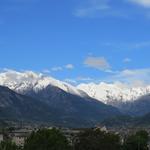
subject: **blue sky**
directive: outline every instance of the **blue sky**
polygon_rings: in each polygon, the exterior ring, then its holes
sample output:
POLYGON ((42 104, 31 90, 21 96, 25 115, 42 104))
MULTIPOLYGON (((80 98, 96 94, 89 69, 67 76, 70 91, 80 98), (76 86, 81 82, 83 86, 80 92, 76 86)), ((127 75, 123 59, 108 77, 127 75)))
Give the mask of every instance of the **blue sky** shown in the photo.
POLYGON ((62 1, 58 0, 0 0, 0 69, 8 68, 20 71, 25 70, 31 70, 48 74, 59 79, 74 83, 100 81, 105 81, 109 82, 114 81, 135 81, 150 82, 149 75, 150 77, 150 0, 70 0, 66 0, 62 1))

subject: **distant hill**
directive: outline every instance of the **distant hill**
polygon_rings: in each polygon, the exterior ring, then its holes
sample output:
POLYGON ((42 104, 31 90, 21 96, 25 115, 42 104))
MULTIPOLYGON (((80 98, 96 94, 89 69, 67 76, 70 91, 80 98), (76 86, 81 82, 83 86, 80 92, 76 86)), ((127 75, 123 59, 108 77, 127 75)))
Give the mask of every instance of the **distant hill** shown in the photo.
POLYGON ((78 86, 78 90, 79 89, 83 91, 88 95, 96 99, 105 103, 106 104, 111 105, 117 108, 125 115, 137 116, 141 116, 146 114, 150 112, 150 85, 138 87, 131 87, 125 84, 121 83, 116 83, 108 84, 103 82, 99 84, 92 83, 88 84, 82 84, 78 86))
POLYGON ((118 116, 107 119, 101 122, 101 124, 106 126, 109 127, 130 127, 128 126, 133 127, 144 127, 148 126, 149 128, 150 124, 150 113, 149 113, 145 115, 140 117, 133 117, 125 115, 118 116))
POLYGON ((27 96, 19 94, 9 89, 10 88, 0 86, 0 119, 6 119, 30 121, 37 121, 46 122, 52 125, 68 126, 75 127, 93 126, 104 119, 120 114, 120 113, 117 109, 112 107, 113 106, 108 106, 102 103, 95 100, 89 98, 86 99, 66 92, 61 89, 57 88, 58 87, 49 86, 45 89, 44 89, 37 93, 33 93, 31 92, 29 93, 33 96, 27 96))
POLYGON ((16 120, 14 119, 25 120, 36 120, 43 121, 50 120, 54 110, 49 108, 47 105, 41 102, 36 100, 36 99, 26 96, 18 94, 6 87, 4 87, 0 86, 0 119, 9 119, 16 120))
POLYGON ((144 126, 149 126, 150 124, 150 113, 147 114, 143 116, 138 119, 137 125, 144 126))
POLYGON ((133 116, 142 116, 150 112, 150 94, 146 94, 148 95, 142 96, 136 100, 132 102, 128 102, 120 104, 119 108, 122 113, 133 116))

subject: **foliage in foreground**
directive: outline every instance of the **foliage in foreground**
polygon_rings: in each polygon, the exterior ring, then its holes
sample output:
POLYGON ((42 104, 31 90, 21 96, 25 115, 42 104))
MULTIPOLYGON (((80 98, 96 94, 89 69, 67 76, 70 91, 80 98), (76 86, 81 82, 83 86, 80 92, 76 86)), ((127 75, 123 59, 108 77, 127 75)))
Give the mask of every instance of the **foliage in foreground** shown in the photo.
POLYGON ((0 150, 20 150, 20 148, 14 143, 9 140, 7 141, 2 141, 0 144, 0 150))
MULTIPOLYGON (((85 130, 81 132, 77 135, 74 138, 73 142, 72 147, 70 146, 68 141, 66 137, 58 130, 54 129, 42 129, 40 130, 32 133, 26 140, 24 146, 22 150, 148 150, 148 145, 149 137, 147 132, 145 131, 140 131, 134 134, 127 137, 124 141, 124 143, 121 142, 121 139, 119 135, 107 132, 100 131, 99 129, 91 129, 85 130)), ((9 140, 0 143, 0 150, 21 150, 21 149, 9 140)))
POLYGON ((121 148, 121 144, 119 135, 115 135, 115 134, 103 132, 98 129, 96 130, 88 129, 90 130, 87 130, 79 134, 77 141, 75 144, 75 150, 120 150, 121 148))
POLYGON ((36 132, 33 132, 25 142, 24 149, 25 150, 69 150, 70 148, 70 147, 66 138, 59 130, 53 129, 49 130, 47 129, 43 129, 36 132))
POLYGON ((135 134, 127 137, 127 138, 124 143, 124 150, 148 150, 148 145, 149 137, 147 132, 145 131, 140 131, 135 134))

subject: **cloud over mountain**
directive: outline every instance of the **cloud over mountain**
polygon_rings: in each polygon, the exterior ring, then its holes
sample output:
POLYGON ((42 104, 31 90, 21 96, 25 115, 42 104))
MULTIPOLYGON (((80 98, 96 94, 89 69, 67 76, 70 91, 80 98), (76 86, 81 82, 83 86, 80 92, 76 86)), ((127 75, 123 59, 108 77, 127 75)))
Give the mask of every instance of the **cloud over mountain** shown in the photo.
POLYGON ((109 70, 111 66, 110 65, 108 61, 103 57, 96 57, 90 56, 85 59, 84 64, 88 67, 94 68, 100 70, 109 70))
POLYGON ((150 8, 150 0, 129 0, 129 1, 139 5, 142 6, 147 7, 145 8, 150 8))

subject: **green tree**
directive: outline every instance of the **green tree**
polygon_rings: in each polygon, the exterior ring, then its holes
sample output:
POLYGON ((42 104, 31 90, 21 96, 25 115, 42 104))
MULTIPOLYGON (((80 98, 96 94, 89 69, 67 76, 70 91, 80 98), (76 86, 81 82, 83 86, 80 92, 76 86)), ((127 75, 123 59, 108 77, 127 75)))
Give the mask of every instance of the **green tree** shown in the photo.
POLYGON ((26 141, 25 140, 24 150, 70 150, 70 147, 66 138, 59 130, 53 129, 44 129, 40 130, 36 132, 32 132, 32 134, 28 137, 26 141))
POLYGON ((149 137, 147 132, 145 131, 138 131, 137 133, 128 137, 127 138, 124 143, 124 150, 148 150, 148 143, 149 137))
POLYGON ((19 148, 14 142, 13 144, 10 140, 8 141, 2 141, 0 144, 0 150, 19 150, 19 148))
POLYGON ((97 129, 98 130, 94 130, 90 129, 89 130, 85 130, 85 131, 80 133, 77 138, 75 144, 75 150, 120 150, 121 146, 120 137, 118 135, 110 133, 103 132, 97 129))

